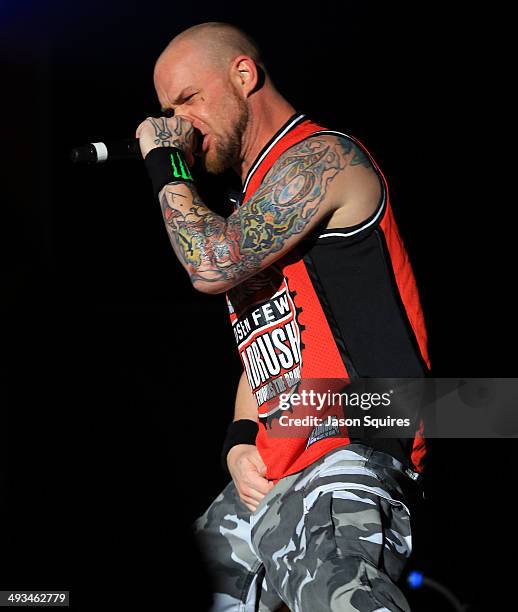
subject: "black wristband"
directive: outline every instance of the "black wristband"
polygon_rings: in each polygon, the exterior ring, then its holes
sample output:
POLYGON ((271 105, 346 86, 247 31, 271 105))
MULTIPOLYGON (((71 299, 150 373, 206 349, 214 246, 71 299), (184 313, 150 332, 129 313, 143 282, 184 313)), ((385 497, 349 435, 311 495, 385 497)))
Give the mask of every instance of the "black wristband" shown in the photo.
POLYGON ((165 185, 172 182, 183 182, 192 183, 193 179, 185 158, 183 151, 175 147, 156 147, 147 154, 144 160, 148 173, 151 179, 154 193, 156 197, 165 185))
POLYGON ((249 444, 254 445, 259 428, 257 422, 247 419, 242 419, 233 422, 229 425, 224 442, 221 456, 222 466, 225 472, 229 473, 227 462, 227 457, 228 453, 232 447, 238 444, 249 444))

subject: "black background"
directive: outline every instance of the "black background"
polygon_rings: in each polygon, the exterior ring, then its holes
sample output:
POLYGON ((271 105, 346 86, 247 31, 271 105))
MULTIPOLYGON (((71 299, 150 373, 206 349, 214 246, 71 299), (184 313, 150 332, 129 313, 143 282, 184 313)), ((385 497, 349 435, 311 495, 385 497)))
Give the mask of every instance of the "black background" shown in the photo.
MULTIPOLYGON (((352 133, 365 142, 388 178, 394 210, 415 270, 428 327, 434 374, 442 377, 515 376, 511 292, 513 242, 504 237, 511 205, 499 196, 500 154, 492 139, 500 91, 488 37, 498 33, 506 15, 452 10, 432 3, 419 3, 419 9, 366 2, 260 3, 99 2, 0 2, 2 117, 2 319, 5 327, 1 395, 1 554, 0 589, 70 589, 74 609, 98 609, 102 600, 118 610, 136 602, 142 610, 157 609, 187 596, 189 609, 204 609, 206 582, 188 527, 227 482, 218 464, 223 431, 231 418, 239 368, 223 297, 196 293, 174 256, 142 164, 136 161, 96 167, 74 167, 68 162, 69 147, 94 140, 130 137, 144 117, 159 112, 152 82, 153 62, 170 39, 186 27, 208 20, 229 21, 246 29, 259 41, 278 87, 295 107, 330 127, 352 133)), ((415 553, 407 569, 419 569, 449 587, 474 610, 498 609, 494 600, 509 603, 515 514, 511 494, 517 477, 515 440, 432 440, 426 503, 415 532, 415 553)), ((231 176, 201 179, 209 206, 226 215, 221 195, 231 176)), ((447 609, 447 604, 428 590, 407 593, 414 611, 447 609)))

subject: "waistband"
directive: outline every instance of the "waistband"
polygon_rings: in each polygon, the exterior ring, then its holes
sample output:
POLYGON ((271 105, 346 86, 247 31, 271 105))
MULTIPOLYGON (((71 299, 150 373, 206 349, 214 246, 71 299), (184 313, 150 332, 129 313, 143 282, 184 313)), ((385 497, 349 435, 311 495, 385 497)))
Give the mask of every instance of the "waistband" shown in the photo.
POLYGON ((412 482, 419 482, 422 476, 421 474, 413 470, 388 453, 376 450, 369 446, 357 443, 350 443, 346 448, 351 450, 356 453, 366 457, 366 458, 370 463, 396 470, 407 476, 412 482))
POLYGON ((360 443, 353 443, 331 450, 305 469, 300 475, 302 481, 310 481, 317 475, 321 477, 340 468, 334 467, 344 463, 348 469, 364 471, 374 473, 379 480, 392 492, 402 494, 407 498, 414 499, 416 495, 420 495, 419 490, 421 483, 421 475, 403 465, 400 461, 389 454, 360 443))

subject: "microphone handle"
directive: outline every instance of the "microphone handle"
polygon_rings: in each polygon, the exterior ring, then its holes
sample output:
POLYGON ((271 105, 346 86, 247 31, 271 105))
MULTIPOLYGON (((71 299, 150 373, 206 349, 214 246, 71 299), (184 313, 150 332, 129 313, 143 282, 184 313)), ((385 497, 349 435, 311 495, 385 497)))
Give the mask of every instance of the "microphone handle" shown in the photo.
POLYGON ((124 139, 117 141, 91 143, 78 147, 72 149, 70 155, 71 161, 75 163, 102 163, 106 161, 133 159, 141 159, 142 157, 138 139, 124 139))

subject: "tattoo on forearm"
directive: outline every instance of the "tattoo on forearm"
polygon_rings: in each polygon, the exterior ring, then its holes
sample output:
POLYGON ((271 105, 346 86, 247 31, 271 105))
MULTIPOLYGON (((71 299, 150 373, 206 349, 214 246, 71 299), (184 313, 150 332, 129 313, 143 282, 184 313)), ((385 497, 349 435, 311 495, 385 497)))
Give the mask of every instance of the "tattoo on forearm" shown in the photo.
POLYGON ((189 273, 192 281, 217 282, 225 281, 231 287, 257 272, 263 265, 264 259, 281 250, 287 241, 304 230, 324 197, 331 181, 346 165, 371 164, 358 147, 346 140, 333 141, 315 137, 306 140, 291 148, 274 164, 253 196, 226 219, 212 212, 200 199, 193 185, 172 183, 162 191, 161 202, 162 211, 171 242, 176 254, 189 273))

